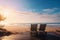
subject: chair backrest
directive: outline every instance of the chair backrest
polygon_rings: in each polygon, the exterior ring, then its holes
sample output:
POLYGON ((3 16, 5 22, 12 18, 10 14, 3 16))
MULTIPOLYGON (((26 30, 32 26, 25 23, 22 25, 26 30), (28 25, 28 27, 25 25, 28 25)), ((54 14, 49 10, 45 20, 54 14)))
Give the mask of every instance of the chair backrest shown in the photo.
POLYGON ((37 24, 31 24, 31 31, 37 31, 37 24))
POLYGON ((39 31, 45 31, 46 27, 46 24, 40 24, 39 31))

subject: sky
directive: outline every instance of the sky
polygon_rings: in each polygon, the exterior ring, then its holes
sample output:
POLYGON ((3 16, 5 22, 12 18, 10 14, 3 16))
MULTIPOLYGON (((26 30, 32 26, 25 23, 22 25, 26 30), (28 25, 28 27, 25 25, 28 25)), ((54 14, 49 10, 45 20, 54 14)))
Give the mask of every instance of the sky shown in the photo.
POLYGON ((60 0, 0 0, 0 13, 6 16, 5 24, 6 23, 43 23, 41 22, 46 23, 49 22, 47 23, 54 22, 58 22, 56 23, 60 22, 60 0))

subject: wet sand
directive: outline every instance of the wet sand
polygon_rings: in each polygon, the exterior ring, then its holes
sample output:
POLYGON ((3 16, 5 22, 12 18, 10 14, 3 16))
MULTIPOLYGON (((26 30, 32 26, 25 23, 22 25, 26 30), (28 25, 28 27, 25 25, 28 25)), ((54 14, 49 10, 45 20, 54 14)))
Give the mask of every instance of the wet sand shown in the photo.
POLYGON ((56 40, 60 40, 60 36, 57 35, 52 32, 48 33, 47 34, 45 37, 43 35, 43 39, 39 38, 35 36, 34 37, 29 33, 31 32, 25 32, 25 33, 13 34, 9 36, 6 36, 0 37, 0 40, 56 40), (47 39, 45 39, 45 38, 46 38, 47 39))

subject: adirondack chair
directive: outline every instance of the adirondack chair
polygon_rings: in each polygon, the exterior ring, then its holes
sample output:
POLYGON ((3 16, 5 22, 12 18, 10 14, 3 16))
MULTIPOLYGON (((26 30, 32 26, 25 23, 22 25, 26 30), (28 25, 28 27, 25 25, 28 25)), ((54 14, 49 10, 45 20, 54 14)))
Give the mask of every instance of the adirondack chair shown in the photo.
POLYGON ((46 38, 47 32, 45 32, 46 26, 46 24, 40 24, 38 36, 39 38, 44 39, 46 38))
POLYGON ((37 24, 31 24, 31 31, 37 31, 37 24))
POLYGON ((45 31, 46 27, 46 24, 40 24, 39 31, 45 31))
POLYGON ((30 28, 31 32, 31 36, 36 37, 38 35, 37 32, 38 34, 37 29, 37 24, 31 24, 31 30, 30 28))

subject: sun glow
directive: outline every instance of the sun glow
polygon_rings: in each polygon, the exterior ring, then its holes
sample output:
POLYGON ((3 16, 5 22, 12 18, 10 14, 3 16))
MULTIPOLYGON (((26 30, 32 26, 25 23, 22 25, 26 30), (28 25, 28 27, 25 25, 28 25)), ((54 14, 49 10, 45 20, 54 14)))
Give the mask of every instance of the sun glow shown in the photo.
POLYGON ((0 15, 1 13, 4 17, 8 17, 11 12, 11 10, 7 9, 1 9, 0 11, 0 15))
POLYGON ((3 17, 7 18, 5 20, 0 23, 3 24, 8 24, 9 22, 8 23, 10 16, 12 16, 14 12, 14 10, 10 8, 5 8, 1 7, 0 9, 0 13, 3 17))

